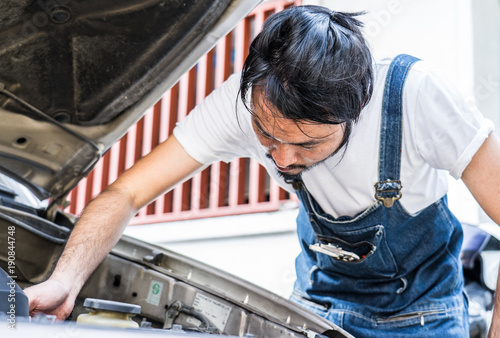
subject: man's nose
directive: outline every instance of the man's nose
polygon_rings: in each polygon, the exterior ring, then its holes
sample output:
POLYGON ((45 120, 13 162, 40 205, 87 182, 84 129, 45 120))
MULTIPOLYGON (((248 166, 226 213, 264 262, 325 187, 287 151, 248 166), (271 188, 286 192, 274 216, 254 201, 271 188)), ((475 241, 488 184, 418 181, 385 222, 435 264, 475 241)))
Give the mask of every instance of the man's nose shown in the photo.
POLYGON ((275 146, 271 153, 272 156, 274 160, 277 165, 283 168, 287 167, 296 163, 297 159, 296 153, 295 152, 293 148, 293 146, 285 144, 280 144, 275 146))

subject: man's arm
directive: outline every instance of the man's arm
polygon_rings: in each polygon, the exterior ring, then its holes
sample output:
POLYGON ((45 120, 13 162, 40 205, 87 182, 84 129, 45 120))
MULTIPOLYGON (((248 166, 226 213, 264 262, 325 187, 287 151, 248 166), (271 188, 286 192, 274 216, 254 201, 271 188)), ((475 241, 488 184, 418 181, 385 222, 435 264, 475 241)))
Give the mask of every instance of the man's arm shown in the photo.
MULTIPOLYGON (((463 173, 462 179, 482 208, 493 221, 500 225, 500 139, 492 132, 475 155, 463 173)), ((500 282, 497 282, 493 319, 489 334, 489 337, 500 337, 500 282)))
POLYGON ((40 312, 57 315, 58 319, 65 319, 73 309, 75 299, 83 285, 90 275, 118 241, 124 229, 132 217, 144 206, 151 202, 158 196, 183 181, 203 166, 187 154, 176 138, 172 135, 163 143, 125 172, 121 176, 86 207, 75 227, 52 275, 48 281, 29 288, 25 290, 30 302, 30 315, 40 312))

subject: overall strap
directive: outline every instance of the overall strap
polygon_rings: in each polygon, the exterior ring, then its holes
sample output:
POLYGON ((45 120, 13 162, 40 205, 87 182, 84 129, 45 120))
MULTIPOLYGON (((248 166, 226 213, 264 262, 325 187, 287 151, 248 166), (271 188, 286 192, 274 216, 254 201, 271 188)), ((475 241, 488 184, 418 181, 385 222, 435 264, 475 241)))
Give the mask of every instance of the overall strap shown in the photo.
POLYGON ((375 185, 375 198, 382 201, 385 207, 392 207, 395 201, 401 198, 401 187, 400 174, 402 143, 402 108, 403 86, 409 70, 414 63, 419 60, 411 55, 401 54, 394 58, 390 65, 386 78, 382 108, 381 130, 380 139, 379 172, 379 181, 375 185))

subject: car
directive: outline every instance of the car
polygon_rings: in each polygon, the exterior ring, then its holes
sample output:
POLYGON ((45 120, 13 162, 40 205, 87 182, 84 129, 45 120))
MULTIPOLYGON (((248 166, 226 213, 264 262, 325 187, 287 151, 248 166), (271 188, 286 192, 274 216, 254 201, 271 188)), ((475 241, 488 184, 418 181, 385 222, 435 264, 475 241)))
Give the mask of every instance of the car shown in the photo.
POLYGON ((290 301, 225 272, 163 248, 130 237, 124 236, 94 272, 79 294, 72 315, 65 322, 55 322, 51 316, 28 317, 23 289, 48 278, 78 217, 64 211, 66 196, 89 173, 99 160, 156 101, 205 53, 255 7, 261 0, 108 1, 38 0, 0 3, 0 102, 0 154, 0 264, 7 282, 0 288, 4 322, 0 326, 1 336, 49 336, 110 337, 163 335, 200 337, 217 335, 255 337, 350 337, 349 333, 290 301), (87 312, 116 310, 127 318, 119 322, 126 326, 133 321, 135 328, 121 328, 114 326, 86 326, 81 323, 87 312))

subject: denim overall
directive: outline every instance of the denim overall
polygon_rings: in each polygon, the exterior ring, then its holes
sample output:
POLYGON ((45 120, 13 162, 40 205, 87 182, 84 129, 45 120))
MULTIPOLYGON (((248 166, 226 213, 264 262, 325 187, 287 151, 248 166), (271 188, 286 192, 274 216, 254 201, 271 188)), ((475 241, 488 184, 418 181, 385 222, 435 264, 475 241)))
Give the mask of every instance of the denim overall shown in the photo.
POLYGON ((458 258, 462 241, 461 225, 448 209, 446 196, 414 215, 410 215, 400 204, 401 193, 400 170, 402 131, 402 97, 404 81, 412 64, 418 60, 408 55, 398 55, 391 64, 386 79, 382 109, 382 123, 380 139, 379 180, 375 185, 374 193, 377 201, 373 205, 354 217, 343 216, 335 218, 323 211, 307 190, 302 180, 293 181, 293 185, 301 202, 297 220, 298 234, 302 250, 296 261, 297 279, 291 299, 331 321, 356 337, 468 337, 468 306, 463 289, 462 267, 458 258))

